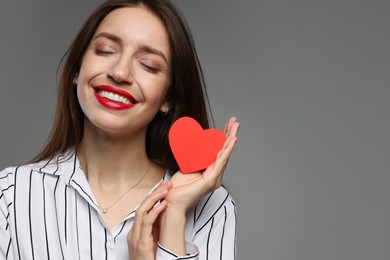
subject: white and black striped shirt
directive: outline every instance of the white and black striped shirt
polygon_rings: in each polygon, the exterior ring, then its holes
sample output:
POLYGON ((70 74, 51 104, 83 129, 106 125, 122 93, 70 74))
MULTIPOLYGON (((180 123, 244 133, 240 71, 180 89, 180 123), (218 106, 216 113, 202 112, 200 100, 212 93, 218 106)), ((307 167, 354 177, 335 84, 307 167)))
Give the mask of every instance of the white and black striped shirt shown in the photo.
MULTIPOLYGON (((59 260, 64 259, 71 260, 128 259, 127 235, 132 226, 135 212, 131 212, 124 220, 111 230, 105 225, 92 192, 83 172, 79 166, 79 162, 75 153, 71 152, 67 156, 61 155, 40 163, 8 168, 0 172, 0 259, 11 259, 20 260, 35 259, 39 260, 50 259, 59 260)), ((235 259, 236 239, 236 213, 234 201, 225 189, 221 187, 203 198, 198 204, 188 211, 185 234, 188 255, 184 257, 179 257, 160 246, 158 248, 156 259, 162 260, 169 259, 203 259, 212 260, 221 259, 228 260, 235 259)), ((171 173, 167 172, 163 178, 169 179, 171 173)))

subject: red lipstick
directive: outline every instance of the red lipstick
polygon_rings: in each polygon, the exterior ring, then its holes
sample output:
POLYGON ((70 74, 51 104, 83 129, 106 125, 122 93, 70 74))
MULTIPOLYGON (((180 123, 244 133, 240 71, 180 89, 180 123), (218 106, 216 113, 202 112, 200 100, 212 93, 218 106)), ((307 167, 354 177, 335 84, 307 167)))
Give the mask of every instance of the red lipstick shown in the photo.
POLYGON ((129 109, 135 106, 138 102, 131 94, 121 89, 116 88, 108 85, 101 85, 94 87, 95 92, 95 96, 98 102, 103 106, 110 109, 115 110, 122 110, 129 109))

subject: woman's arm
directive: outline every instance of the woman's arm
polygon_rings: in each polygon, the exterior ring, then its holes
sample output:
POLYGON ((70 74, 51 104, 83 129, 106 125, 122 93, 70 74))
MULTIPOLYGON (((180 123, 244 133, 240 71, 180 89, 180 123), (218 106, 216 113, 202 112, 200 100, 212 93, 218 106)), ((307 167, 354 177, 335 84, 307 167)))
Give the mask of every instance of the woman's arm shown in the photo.
MULTIPOLYGON (((129 251, 131 259, 145 259, 149 260, 156 259, 160 260, 167 259, 199 259, 199 246, 185 241, 184 233, 186 221, 186 213, 188 209, 196 203, 204 196, 220 187, 222 182, 223 173, 231 153, 237 140, 237 133, 239 125, 235 118, 231 118, 225 126, 224 132, 228 138, 217 157, 216 161, 202 173, 185 174, 176 173, 169 182, 164 182, 143 201, 136 212, 134 224, 128 236, 129 251), (159 206, 154 206, 159 200, 163 200, 159 206)), ((197 234, 200 238, 204 231, 200 230, 197 234)), ((203 250, 205 244, 198 243, 203 250)), ((235 223, 235 214, 233 220, 235 223)))
POLYGON ((222 183, 223 174, 229 159, 237 140, 237 133, 239 128, 239 124, 235 118, 231 118, 225 126, 224 131, 227 137, 225 144, 219 153, 215 162, 202 173, 183 174, 179 172, 174 175, 170 181, 172 183, 172 187, 169 191, 165 199, 167 203, 167 207, 161 215, 159 243, 161 247, 178 256, 187 256, 186 243, 184 237, 184 231, 186 220, 186 211, 204 196, 220 187, 222 183))
POLYGON ((159 244, 157 252, 157 259, 183 259, 206 260, 218 259, 231 260, 235 259, 236 251, 236 210, 234 201, 228 192, 224 187, 220 187, 200 200, 198 203, 187 212, 186 238, 185 246, 188 254, 180 256, 165 248, 159 244))

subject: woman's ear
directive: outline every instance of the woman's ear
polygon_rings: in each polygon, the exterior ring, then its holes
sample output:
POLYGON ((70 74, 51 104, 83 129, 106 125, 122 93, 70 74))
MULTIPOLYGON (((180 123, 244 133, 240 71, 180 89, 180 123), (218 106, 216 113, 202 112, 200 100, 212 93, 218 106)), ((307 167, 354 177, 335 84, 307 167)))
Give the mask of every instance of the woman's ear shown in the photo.
POLYGON ((165 101, 160 108, 160 111, 162 115, 167 115, 169 113, 170 109, 171 106, 169 102, 165 101))
POLYGON ((78 73, 76 74, 75 75, 72 82, 74 87, 78 88, 77 87, 78 81, 78 73))

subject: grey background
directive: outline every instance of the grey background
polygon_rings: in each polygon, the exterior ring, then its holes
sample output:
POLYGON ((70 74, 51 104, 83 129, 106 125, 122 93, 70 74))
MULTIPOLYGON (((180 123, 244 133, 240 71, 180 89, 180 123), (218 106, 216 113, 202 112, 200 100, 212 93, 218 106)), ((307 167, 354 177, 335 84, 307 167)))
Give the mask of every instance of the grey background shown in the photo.
MULTIPOLYGON (((239 210, 238 259, 345 260, 390 259, 390 176, 389 172, 390 150, 390 101, 389 73, 390 67, 390 1, 334 0, 325 1, 283 0, 213 0, 176 0, 192 29, 206 76, 216 126, 221 128, 230 115, 236 115, 242 124, 239 141, 226 173, 226 184, 236 200, 239 210)), ((0 108, 0 168, 28 161, 41 148, 48 134, 53 117, 55 105, 57 64, 86 16, 100 1, 83 1, 24 0, 0 2, 0 77, 1 83, 0 108)))

